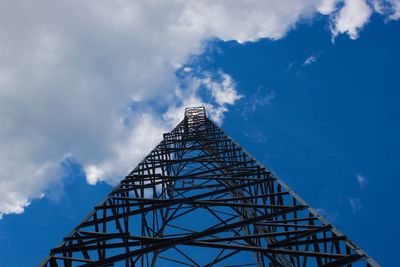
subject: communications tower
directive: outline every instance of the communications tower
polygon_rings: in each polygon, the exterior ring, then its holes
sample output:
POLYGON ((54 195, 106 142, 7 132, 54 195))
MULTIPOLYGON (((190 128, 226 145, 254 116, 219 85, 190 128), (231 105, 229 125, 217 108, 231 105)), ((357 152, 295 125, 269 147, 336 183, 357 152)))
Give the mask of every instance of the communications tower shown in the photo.
POLYGON ((53 267, 58 266, 138 266, 142 267, 167 266, 243 266, 381 266, 321 215, 276 176, 247 152, 206 116, 204 107, 186 108, 184 118, 171 132, 164 134, 163 139, 112 191, 100 204, 96 206, 72 232, 66 236, 60 245, 50 250, 50 254, 39 266, 53 267))

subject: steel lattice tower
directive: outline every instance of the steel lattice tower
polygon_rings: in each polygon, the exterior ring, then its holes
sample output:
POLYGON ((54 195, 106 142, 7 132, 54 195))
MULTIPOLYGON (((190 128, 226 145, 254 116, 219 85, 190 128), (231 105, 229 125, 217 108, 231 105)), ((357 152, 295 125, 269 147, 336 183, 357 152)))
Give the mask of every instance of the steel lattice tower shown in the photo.
POLYGON ((186 108, 184 119, 170 133, 164 134, 163 140, 119 184, 63 241, 60 245, 52 249, 49 256, 38 266, 231 266, 340 266, 344 265, 379 266, 375 261, 324 218, 285 184, 228 136, 213 122, 207 118, 204 107, 186 108))

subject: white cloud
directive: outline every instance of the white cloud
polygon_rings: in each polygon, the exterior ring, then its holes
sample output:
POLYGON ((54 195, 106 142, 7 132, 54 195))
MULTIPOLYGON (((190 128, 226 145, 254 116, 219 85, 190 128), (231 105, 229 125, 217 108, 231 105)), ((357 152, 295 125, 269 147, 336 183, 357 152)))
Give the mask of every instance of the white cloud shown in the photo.
POLYGON ((390 20, 399 20, 400 18, 400 0, 392 0, 392 11, 389 17, 390 20))
POLYGON ((392 20, 396 20, 400 19, 400 0, 372 0, 371 3, 374 9, 374 11, 386 17, 388 21, 392 20))
MULTIPOLYGON (((140 159, 146 154, 150 152, 157 143, 161 141, 163 132, 167 132, 166 123, 155 117, 149 114, 141 114, 132 120, 135 124, 131 131, 124 135, 119 139, 113 140, 113 142, 110 154, 103 158, 103 160, 92 160, 88 159, 84 168, 87 178, 88 184, 95 184, 100 181, 104 181, 116 184, 121 177, 129 172, 140 159)), ((180 114, 182 118, 184 114, 180 114)))
POLYGON ((370 2, 375 12, 376 12, 382 15, 384 14, 384 6, 382 0, 373 0, 370 2))
MULTIPOLYGON (((229 105, 240 97, 232 91, 231 79, 210 82, 191 76, 193 87, 208 86, 215 103, 205 103, 193 90, 178 88, 179 82, 175 74, 176 70, 187 63, 190 56, 201 54, 206 40, 212 38, 242 42, 254 41, 263 38, 280 39, 302 19, 310 19, 319 12, 326 14, 333 12, 327 0, 309 0, 295 1, 289 0, 251 1, 200 1, 172 0, 159 2, 120 0, 113 1, 67 0, 58 1, 44 0, 39 2, 6 0, 0 3, 0 214, 21 213, 33 198, 39 198, 51 187, 60 183, 61 172, 60 163, 68 156, 72 156, 84 166, 90 183, 102 180, 114 182, 138 161, 156 144, 169 124, 160 120, 161 116, 155 110, 160 107, 170 110, 164 118, 171 118, 172 111, 181 107, 175 102, 180 93, 182 102, 186 105, 206 104, 212 117, 220 123, 229 105)), ((339 32, 354 32, 348 28, 338 27, 339 32)), ((355 26, 357 30, 363 25, 359 23, 355 26)))
POLYGON ((351 208, 353 212, 357 212, 361 210, 362 208, 361 202, 360 199, 356 198, 349 198, 349 203, 351 208))
POLYGON ((177 124, 181 120, 184 113, 185 107, 192 106, 205 106, 208 117, 210 118, 218 124, 221 124, 223 119, 224 113, 228 111, 228 106, 233 104, 243 96, 238 94, 234 80, 227 74, 220 71, 214 75, 210 73, 206 73, 199 77, 193 76, 188 76, 185 82, 184 88, 177 88, 175 91, 175 102, 170 104, 170 107, 164 115, 164 120, 177 124), (211 93, 211 101, 206 101, 200 96, 201 90, 204 90, 211 93))
POLYGON ((243 107, 242 113, 241 113, 244 119, 247 120, 249 116, 250 115, 259 107, 265 106, 270 104, 275 97, 275 91, 271 91, 266 93, 262 92, 264 91, 262 87, 259 87, 256 92, 256 93, 250 96, 246 96, 246 103, 243 107))
POLYGON ((275 97, 275 91, 271 91, 266 94, 262 96, 259 95, 259 90, 256 94, 256 98, 254 100, 251 105, 253 112, 257 107, 262 106, 269 105, 271 102, 275 97))
POLYGON ((363 175, 359 174, 356 177, 356 179, 360 187, 360 189, 364 189, 367 183, 367 181, 365 177, 363 175))
POLYGON ((344 0, 344 5, 332 19, 332 26, 331 30, 334 38, 341 33, 347 33, 351 39, 357 39, 360 31, 368 21, 373 11, 365 0, 344 0))
POLYGON ((232 78, 228 75, 224 73, 220 73, 221 81, 215 81, 208 75, 200 81, 211 91, 212 96, 215 100, 218 105, 222 106, 226 104, 232 105, 239 99, 243 97, 238 94, 235 88, 235 84, 232 78))
POLYGON ((320 1, 320 3, 317 7, 318 12, 324 15, 329 15, 335 11, 338 3, 339 2, 342 0, 322 0, 324 1, 320 1))
POLYGON ((188 72, 192 71, 192 68, 188 67, 189 66, 185 66, 183 69, 184 72, 188 72))
POLYGON ((304 63, 303 61, 303 66, 310 65, 314 63, 318 60, 320 56, 315 54, 316 55, 311 55, 305 59, 304 63))

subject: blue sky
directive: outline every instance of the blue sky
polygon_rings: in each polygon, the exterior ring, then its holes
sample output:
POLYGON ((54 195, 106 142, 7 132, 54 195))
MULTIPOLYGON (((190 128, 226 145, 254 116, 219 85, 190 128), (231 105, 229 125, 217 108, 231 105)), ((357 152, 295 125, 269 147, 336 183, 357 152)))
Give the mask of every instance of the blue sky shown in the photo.
POLYGON ((160 7, 140 5, 134 7, 123 4, 117 7, 102 3, 95 9, 84 7, 93 21, 87 22, 74 1, 56 8, 34 9, 27 15, 20 5, 11 2, 2 4, 0 36, 0 120, 0 146, 3 152, 0 156, 0 266, 29 266, 38 262, 111 190, 113 185, 162 138, 162 132, 169 131, 182 116, 185 105, 207 105, 210 116, 221 124, 225 131, 366 251, 384 266, 399 266, 395 256, 400 236, 396 230, 400 203, 396 194, 400 184, 398 172, 400 143, 399 69, 400 55, 400 1, 354 1, 353 9, 344 9, 349 1, 325 1, 317 6, 308 1, 299 1, 289 15, 282 11, 291 8, 285 0, 278 9, 249 2, 249 10, 270 10, 262 16, 251 17, 239 7, 230 7, 219 21, 211 15, 218 7, 199 4, 189 11, 177 4, 160 7), (148 18, 163 13, 179 14, 182 21, 193 19, 190 28, 162 17, 151 24, 148 18), (226 23, 236 17, 249 22, 244 26, 232 26, 226 23), (143 21, 133 21, 132 10, 143 13, 143 21), (18 22, 11 18, 23 14, 26 21, 18 22), (63 8, 69 10, 76 21, 63 14, 63 8), (277 19, 281 26, 270 23, 269 16, 277 19), (339 19, 348 16, 354 20, 339 19), (116 13, 105 14, 110 9, 116 13), (335 4, 330 11, 329 3, 335 4))

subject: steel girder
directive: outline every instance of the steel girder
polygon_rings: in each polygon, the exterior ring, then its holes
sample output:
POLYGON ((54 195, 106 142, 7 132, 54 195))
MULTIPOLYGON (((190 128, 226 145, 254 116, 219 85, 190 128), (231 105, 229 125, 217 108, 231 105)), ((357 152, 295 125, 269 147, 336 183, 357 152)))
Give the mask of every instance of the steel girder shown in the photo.
POLYGON ((357 263, 366 266, 380 266, 374 260, 310 206, 292 190, 228 136, 213 122, 207 118, 204 107, 186 108, 184 119, 169 133, 165 134, 163 139, 115 188, 59 245, 51 250, 49 255, 39 266, 198 266, 352 266, 357 263))

